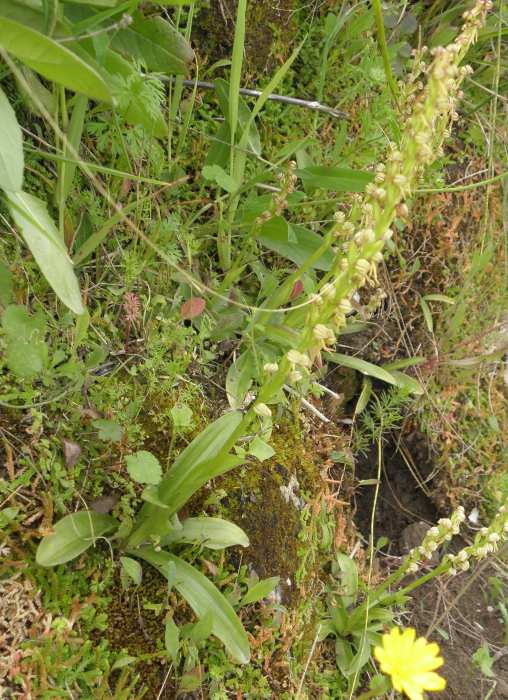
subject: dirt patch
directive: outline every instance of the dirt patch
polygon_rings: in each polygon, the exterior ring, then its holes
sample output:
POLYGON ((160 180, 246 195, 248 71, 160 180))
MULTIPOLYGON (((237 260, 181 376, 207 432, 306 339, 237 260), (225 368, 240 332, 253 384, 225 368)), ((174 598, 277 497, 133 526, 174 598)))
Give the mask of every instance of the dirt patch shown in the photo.
POLYGON ((441 630, 442 634, 432 632, 430 638, 439 643, 446 663, 440 672, 447 680, 447 689, 438 696, 444 700, 476 700, 489 697, 495 699, 508 698, 508 657, 506 653, 506 630, 493 597, 492 586, 488 579, 499 574, 492 566, 487 566, 478 577, 475 573, 450 579, 438 579, 414 592, 411 602, 412 623, 420 634, 427 636, 430 628, 441 630), (472 660, 472 656, 483 644, 487 644, 490 656, 497 659, 492 667, 494 678, 486 678, 472 660))
MULTIPOLYGON (((506 652, 507 632, 498 602, 504 602, 503 576, 493 564, 486 564, 467 575, 463 574, 451 579, 442 577, 429 582, 413 592, 408 603, 409 625, 415 627, 420 634, 439 643, 446 663, 440 673, 447 678, 447 688, 439 697, 445 700, 477 700, 481 698, 508 698, 508 656, 506 652), (485 644, 490 656, 496 659, 492 668, 493 678, 485 676, 471 658, 485 644)), ((375 538, 384 536, 390 539, 385 551, 391 555, 402 556, 411 548, 419 545, 428 527, 437 521, 439 513, 431 497, 432 483, 428 478, 432 473, 432 462, 425 437, 414 433, 402 443, 404 452, 391 441, 384 446, 382 457, 382 478, 375 514, 375 538), (416 466, 417 474, 412 473, 416 466)), ((369 538, 375 486, 368 484, 357 488, 355 496, 356 513, 355 522, 365 537, 369 538)), ((356 465, 356 475, 359 480, 371 480, 377 478, 378 462, 377 448, 373 447, 366 456, 359 459, 356 465)), ((466 545, 455 540, 450 544, 452 551, 466 545)))
MULTIPOLYGON (((426 523, 430 526, 436 521, 438 514, 429 494, 429 482, 425 483, 432 472, 432 465, 425 442, 422 436, 416 434, 407 438, 397 446, 391 438, 385 445, 382 454, 382 473, 375 514, 375 531, 376 539, 382 536, 389 538, 388 552, 397 555, 401 553, 400 535, 409 525, 420 522, 426 523)), ((370 537, 371 517, 375 495, 375 484, 358 485, 355 496, 355 522, 365 537, 370 537)), ((373 446, 367 455, 357 460, 355 474, 358 480, 371 482, 378 477, 378 453, 377 446, 373 446)))

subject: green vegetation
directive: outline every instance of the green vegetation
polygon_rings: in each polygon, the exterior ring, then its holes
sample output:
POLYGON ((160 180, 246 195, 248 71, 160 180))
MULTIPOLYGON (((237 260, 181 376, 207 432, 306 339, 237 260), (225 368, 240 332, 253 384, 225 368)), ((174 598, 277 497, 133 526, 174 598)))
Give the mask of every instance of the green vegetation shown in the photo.
POLYGON ((503 3, 402 1, 325 3, 180 0, 16 0, 0 6, 0 688, 8 697, 342 699, 404 696, 420 700, 426 690, 443 690, 436 647, 415 641, 407 626, 440 642, 450 691, 466 697, 458 679, 463 663, 471 670, 472 699, 507 683, 497 662, 506 639, 505 550, 508 498, 507 386, 508 318, 507 175, 505 111, 507 10, 503 3), (501 627, 488 627, 459 662, 447 646, 458 602, 477 579, 501 627), (449 582, 429 621, 420 610, 422 591, 435 591, 439 581, 449 582))

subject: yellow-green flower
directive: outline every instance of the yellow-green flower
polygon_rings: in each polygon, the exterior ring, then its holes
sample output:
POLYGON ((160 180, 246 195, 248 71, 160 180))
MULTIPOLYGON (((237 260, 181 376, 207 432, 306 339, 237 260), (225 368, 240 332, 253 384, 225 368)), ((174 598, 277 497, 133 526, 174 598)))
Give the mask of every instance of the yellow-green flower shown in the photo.
POLYGON ((435 643, 430 643, 423 637, 416 639, 415 629, 409 628, 402 631, 395 627, 382 637, 382 646, 375 647, 374 654, 382 671, 391 677, 393 686, 398 692, 403 692, 412 700, 423 700, 423 690, 438 691, 445 689, 446 681, 434 671, 444 663, 443 658, 439 656, 439 646, 435 643))

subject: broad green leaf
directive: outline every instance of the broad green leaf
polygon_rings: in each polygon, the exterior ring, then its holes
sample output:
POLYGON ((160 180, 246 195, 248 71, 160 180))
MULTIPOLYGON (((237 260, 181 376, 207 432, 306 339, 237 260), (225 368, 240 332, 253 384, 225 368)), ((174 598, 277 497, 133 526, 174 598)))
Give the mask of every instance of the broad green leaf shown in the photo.
POLYGON ((215 135, 210 138, 210 144, 205 161, 205 166, 210 166, 217 165, 225 169, 228 165, 230 153, 230 142, 231 140, 229 127, 225 121, 219 127, 215 135))
POLYGON ((142 578, 142 568, 138 561, 129 557, 123 556, 120 558, 120 562, 125 573, 136 585, 140 585, 142 578))
POLYGON ((63 242, 55 226, 48 213, 45 203, 36 197, 23 192, 8 193, 11 214, 23 237, 46 279, 62 302, 76 314, 80 315, 84 313, 85 309, 82 303, 79 285, 73 269, 73 266, 63 242))
POLYGON ((73 348, 76 349, 85 341, 89 327, 90 323, 90 316, 87 310, 85 310, 85 313, 81 315, 76 318, 75 331, 73 341, 73 348))
POLYGON ((258 436, 256 436, 249 444, 249 449, 248 453, 261 461, 264 461, 270 458, 275 454, 275 450, 267 443, 258 436))
POLYGON ((158 490, 158 500, 167 507, 162 507, 149 503, 144 505, 138 518, 135 529, 129 540, 129 546, 135 546, 141 544, 154 534, 167 535, 170 528, 169 517, 180 510, 193 494, 207 482, 241 464, 245 460, 228 454, 236 439, 236 433, 243 416, 238 412, 230 412, 221 417, 208 426, 187 446, 161 481, 158 490))
POLYGON ((142 450, 126 457, 127 471, 132 479, 139 483, 155 485, 159 484, 162 477, 162 469, 158 460, 154 455, 147 451, 142 450))
POLYGON ((35 72, 26 66, 21 65, 21 76, 16 75, 15 77, 19 87, 19 94, 27 106, 30 111, 44 118, 45 113, 53 114, 55 110, 57 95, 49 90, 35 72))
MULTIPOLYGON (((228 462, 226 455, 232 445, 231 440, 242 419, 242 414, 238 412, 230 412, 225 414, 208 426, 194 439, 180 455, 160 484, 159 491, 162 500, 170 506, 173 512, 178 511, 194 491, 196 483, 202 485, 216 474, 219 467, 215 462, 224 452, 224 465, 228 462)), ((229 460, 238 461, 229 456, 229 460)))
POLYGON ((260 328, 258 327, 262 335, 280 345, 292 348, 297 347, 301 341, 301 334, 296 330, 280 324, 278 324, 272 321, 271 323, 264 325, 260 328))
POLYGON ((130 553, 143 559, 155 567, 165 577, 168 570, 168 565, 172 562, 176 569, 176 578, 174 586, 188 603, 198 617, 204 617, 209 611, 213 611, 212 633, 222 641, 228 651, 236 661, 245 664, 249 662, 250 652, 247 635, 240 621, 230 604, 220 592, 205 576, 192 566, 178 557, 163 551, 157 553, 151 546, 135 550, 130 553))
POLYGON ((345 355, 338 353, 329 352, 324 354, 325 358, 339 365, 353 369, 365 375, 370 376, 393 385, 397 384, 397 382, 393 375, 384 369, 366 361, 358 358, 345 355))
MULTIPOLYGON (((290 239, 290 232, 288 223, 283 217, 275 216, 261 226, 257 235, 258 240, 267 248, 290 260, 300 267, 323 243, 323 239, 317 234, 302 226, 296 225, 291 225, 292 242, 290 239)), ((333 253, 329 250, 313 265, 316 269, 326 271, 330 270, 333 260, 333 253)))
POLYGON ((30 315, 24 306, 11 305, 6 308, 2 317, 2 326, 7 338, 7 346, 5 352, 5 356, 9 369, 18 376, 25 379, 31 379, 42 373, 48 364, 48 348, 44 340, 46 325, 42 312, 30 315))
POLYGON ((254 358, 251 352, 247 350, 232 363, 228 370, 226 378, 226 390, 228 401, 232 409, 236 410, 242 407, 249 389, 252 383, 255 372, 254 358))
POLYGON ((360 671, 369 661, 371 654, 371 645, 367 636, 363 636, 360 640, 360 647, 354 657, 351 661, 348 669, 344 672, 346 676, 354 675, 360 671))
POLYGON ((203 177, 207 180, 210 180, 215 182, 223 189, 227 192, 232 193, 238 190, 240 184, 219 165, 205 165, 202 170, 203 177))
POLYGON ((241 606, 257 602, 269 596, 279 583, 280 577, 276 576, 267 579, 261 580, 249 589, 242 599, 241 606))
POLYGON ((372 382, 370 378, 365 375, 363 381, 362 389, 355 408, 355 415, 359 415, 366 407, 370 399, 372 392, 372 382))
POLYGON ((489 678, 495 678, 496 675, 492 668, 496 660, 495 656, 491 656, 489 646, 485 641, 472 656, 472 660, 479 668, 484 675, 489 678))
POLYGON ((32 315, 28 313, 27 309, 21 305, 10 305, 5 310, 2 316, 2 326, 9 339, 16 341, 21 341, 34 344, 44 340, 46 329, 44 314, 40 311, 32 315))
POLYGON ((160 500, 157 485, 146 486, 141 495, 141 498, 148 503, 155 505, 166 510, 169 510, 168 506, 160 500))
POLYGON ((0 529, 2 529, 10 523, 14 521, 20 509, 13 507, 9 507, 0 510, 0 529))
POLYGON ((0 46, 47 79, 56 82, 73 91, 87 95, 93 99, 111 102, 111 93, 103 78, 89 65, 82 59, 63 45, 35 30, 27 26, 3 17, 0 22, 0 46))
POLYGON ((54 525, 54 533, 43 538, 37 549, 36 560, 39 565, 49 567, 64 563, 77 557, 95 543, 96 539, 110 533, 118 526, 118 522, 111 516, 90 511, 80 511, 67 516, 54 525))
POLYGON ((97 419, 92 422, 93 427, 98 430, 98 439, 105 441, 119 442, 123 438, 124 431, 121 425, 117 422, 113 420, 103 419, 97 419))
POLYGON ((0 188, 8 191, 15 192, 22 189, 24 164, 22 136, 21 128, 18 123, 15 113, 2 89, 0 87, 0 122, 1 126, 0 133, 0 188))
POLYGON ((206 517, 198 517, 194 518, 187 518, 182 524, 182 528, 174 531, 163 541, 166 544, 177 542, 182 542, 192 544, 199 544, 211 549, 223 549, 227 547, 239 545, 245 547, 249 546, 249 539, 243 530, 235 524, 220 518, 206 517))
POLYGON ((19 342, 9 341, 5 351, 5 359, 10 370, 16 375, 24 379, 32 379, 41 374, 48 365, 48 356, 47 345, 42 342, 36 344, 32 344, 27 342, 19 342))
POLYGON ((129 655, 124 654, 114 662, 111 668, 112 671, 118 670, 123 668, 137 661, 137 657, 129 655))
POLYGON ((111 41, 111 47, 144 63, 149 70, 165 73, 181 75, 187 74, 189 67, 194 57, 194 53, 188 43, 179 32, 175 29, 165 20, 160 17, 145 18, 139 15, 129 27, 116 32, 111 41))
POLYGON ((41 3, 35 3, 31 6, 22 0, 5 0, 0 3, 0 17, 10 19, 36 30, 44 34, 45 32, 45 19, 41 3))
POLYGON ((373 181, 374 177, 372 173, 344 168, 320 166, 311 166, 298 170, 296 174, 300 177, 305 185, 312 188, 318 188, 342 192, 363 192, 367 184, 373 181))
POLYGON ((173 662, 176 662, 180 645, 180 630, 171 617, 168 616, 166 620, 165 629, 165 646, 167 654, 173 662))
POLYGON ((198 622, 193 625, 190 631, 189 637, 193 642, 197 644, 207 639, 211 635, 213 626, 213 613, 210 609, 198 622))
POLYGON ((383 368, 387 370, 387 371, 398 370, 413 366, 424 363, 426 360, 426 358, 422 356, 416 356, 411 358, 406 358, 394 361, 383 365, 383 368))
POLYGON ((352 558, 341 552, 336 552, 336 560, 341 572, 342 587, 341 588, 341 596, 343 600, 343 604, 347 606, 351 605, 355 602, 358 590, 358 570, 355 562, 352 558))
POLYGON ((192 418, 193 414, 192 410, 186 405, 180 406, 174 406, 170 412, 174 428, 186 428, 190 426, 192 422, 192 418))
POLYGON ((394 377, 397 385, 401 388, 408 390, 411 394, 419 396, 424 394, 424 389, 418 380, 413 377, 407 375, 397 370, 390 370, 390 374, 394 377))

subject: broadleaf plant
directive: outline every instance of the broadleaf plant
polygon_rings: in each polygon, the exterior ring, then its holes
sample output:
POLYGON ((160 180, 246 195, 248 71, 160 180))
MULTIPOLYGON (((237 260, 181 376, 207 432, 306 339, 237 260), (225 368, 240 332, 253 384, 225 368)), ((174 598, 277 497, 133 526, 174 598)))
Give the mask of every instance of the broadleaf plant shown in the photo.
POLYGON ((168 74, 185 74, 194 56, 189 44, 169 22, 160 17, 146 17, 138 10, 133 17, 123 15, 124 7, 101 16, 101 8, 114 8, 116 3, 109 0, 78 3, 84 7, 54 3, 34 3, 24 0, 0 5, 0 55, 11 69, 29 107, 37 111, 55 132, 60 157, 56 202, 59 209, 58 231, 52 221, 45 202, 22 190, 24 165, 22 133, 13 110, 4 92, 0 89, 0 115, 2 126, 0 137, 0 187, 6 195, 12 217, 48 282, 62 302, 78 316, 85 313, 78 282, 64 237, 65 207, 79 161, 79 150, 89 98, 108 110, 113 105, 129 123, 141 126, 160 137, 165 136, 165 124, 162 114, 154 114, 148 106, 150 101, 142 98, 146 79, 138 65, 168 74), (119 24, 108 49, 101 52, 93 41, 78 38, 90 25, 100 34, 102 21, 109 24, 115 16, 119 24), (68 125, 66 89, 78 94, 68 125), (61 123, 55 122, 52 106, 60 103, 62 112, 61 123), (35 73, 53 83, 49 91, 38 79, 35 73))

